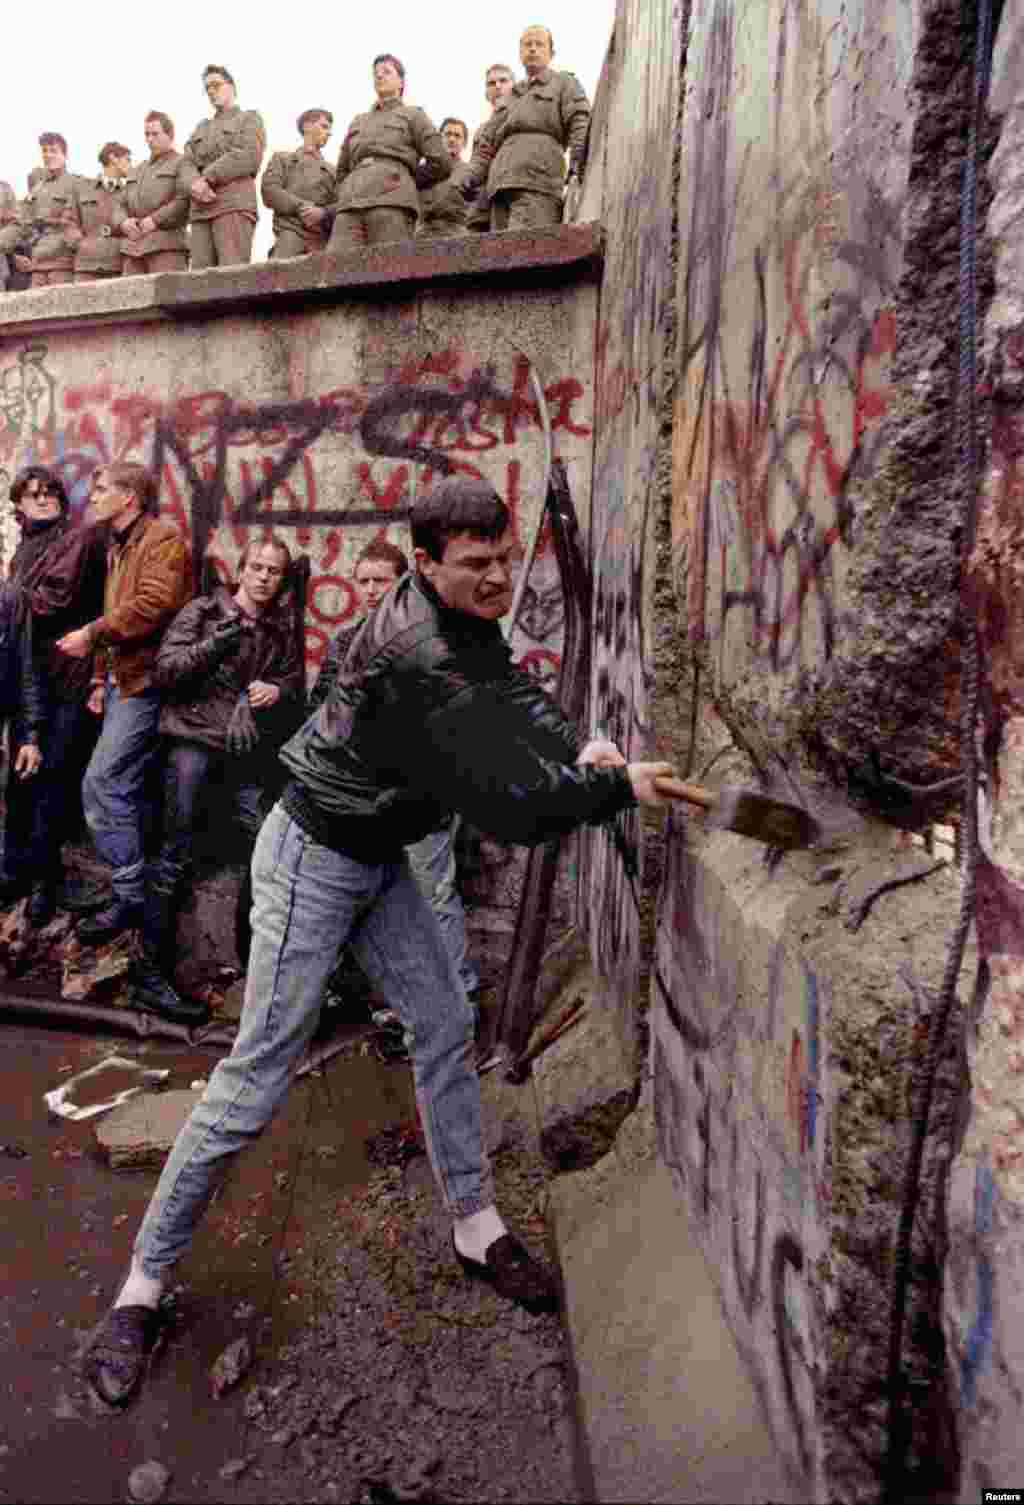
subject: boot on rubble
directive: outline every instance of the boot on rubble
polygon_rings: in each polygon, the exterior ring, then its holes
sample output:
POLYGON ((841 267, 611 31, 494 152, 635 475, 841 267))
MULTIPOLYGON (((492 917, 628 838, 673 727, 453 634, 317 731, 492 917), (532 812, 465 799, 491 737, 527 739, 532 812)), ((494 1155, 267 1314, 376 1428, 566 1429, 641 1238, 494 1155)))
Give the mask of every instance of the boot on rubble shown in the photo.
POLYGON ((152 881, 147 883, 142 920, 142 959, 136 964, 134 985, 131 998, 132 1006, 181 1024, 193 1025, 207 1021, 209 1011, 206 1005, 181 997, 171 981, 177 913, 176 893, 173 885, 152 881))

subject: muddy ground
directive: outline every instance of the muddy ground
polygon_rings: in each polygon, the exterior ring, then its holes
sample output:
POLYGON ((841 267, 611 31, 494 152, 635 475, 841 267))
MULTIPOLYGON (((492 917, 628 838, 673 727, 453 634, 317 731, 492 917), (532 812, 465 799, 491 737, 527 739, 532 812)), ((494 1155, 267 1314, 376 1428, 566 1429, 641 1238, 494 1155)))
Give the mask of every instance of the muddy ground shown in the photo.
MULTIPOLYGON (((589 1494, 577 1456, 567 1349, 558 1317, 530 1317, 462 1276, 451 1254, 448 1228, 416 1130, 409 1067, 368 1052, 357 1031, 344 1055, 294 1086, 285 1108, 215 1201, 178 1273, 168 1347, 153 1363, 144 1391, 125 1412, 113 1412, 93 1397, 80 1376, 81 1353, 127 1264, 134 1232, 156 1179, 156 1171, 113 1172, 97 1152, 92 1123, 52 1118, 42 1093, 113 1051, 171 1071, 169 1086, 186 1086, 211 1070, 217 1054, 195 1048, 42 1028, 5 1014, 0 1025, 0 1192, 5 1230, 0 1321, 0 1500, 78 1505, 125 1500, 133 1468, 152 1459, 171 1472, 164 1500, 209 1505, 213 1502, 572 1501, 589 1494), (235 1386, 214 1399, 209 1374, 220 1354, 242 1336, 252 1345, 253 1364, 235 1386)), ((500 1206, 535 1252, 549 1258, 542 1215, 547 1168, 521 1145, 495 1154, 500 1206)))

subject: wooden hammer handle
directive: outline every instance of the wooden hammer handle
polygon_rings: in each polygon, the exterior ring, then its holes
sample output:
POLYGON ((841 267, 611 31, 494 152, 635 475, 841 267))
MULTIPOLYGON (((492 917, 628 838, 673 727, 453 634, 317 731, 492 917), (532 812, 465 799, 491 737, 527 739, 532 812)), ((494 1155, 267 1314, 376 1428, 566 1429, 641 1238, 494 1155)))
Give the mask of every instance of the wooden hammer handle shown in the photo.
POLYGON ((697 785, 684 782, 674 776, 655 776, 654 784, 657 791, 672 798, 681 800, 709 811, 718 804, 718 795, 697 785))

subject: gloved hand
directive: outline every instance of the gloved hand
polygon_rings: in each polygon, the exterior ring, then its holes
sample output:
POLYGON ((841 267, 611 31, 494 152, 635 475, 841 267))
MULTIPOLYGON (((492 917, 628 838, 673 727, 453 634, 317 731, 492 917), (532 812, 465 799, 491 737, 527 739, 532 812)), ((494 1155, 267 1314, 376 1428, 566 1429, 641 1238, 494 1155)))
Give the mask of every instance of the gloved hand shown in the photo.
POLYGON ((235 614, 220 622, 204 643, 205 656, 210 667, 219 663, 229 655, 238 651, 243 629, 243 621, 241 615, 235 614))
POLYGON ((227 750, 236 755, 250 753, 256 746, 261 736, 246 691, 239 697, 229 722, 226 737, 227 750))

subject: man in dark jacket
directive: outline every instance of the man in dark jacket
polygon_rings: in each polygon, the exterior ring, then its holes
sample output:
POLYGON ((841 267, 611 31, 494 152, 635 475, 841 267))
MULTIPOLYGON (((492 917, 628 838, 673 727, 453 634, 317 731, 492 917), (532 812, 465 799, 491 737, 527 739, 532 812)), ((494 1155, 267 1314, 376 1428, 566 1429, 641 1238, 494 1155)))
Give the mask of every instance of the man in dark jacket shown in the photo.
POLYGON ((108 1403, 124 1403, 137 1384, 159 1332, 158 1301, 170 1269, 185 1251, 214 1186, 235 1154, 261 1132, 285 1098, 292 1075, 316 1028, 324 986, 346 939, 411 1036, 417 1101, 433 1171, 453 1220, 453 1250, 465 1272, 532 1311, 551 1310, 557 1298, 550 1278, 506 1228, 498 1212, 482 1134, 479 1083, 472 1065, 472 1012, 433 913, 411 874, 402 849, 432 829, 452 809, 503 840, 529 844, 548 840, 583 823, 600 823, 638 802, 662 804, 655 778, 671 771, 665 763, 626 764, 610 742, 581 744, 578 733, 528 675, 514 669, 497 621, 512 604, 511 560, 519 553, 508 509, 488 484, 458 479, 435 486, 414 508, 412 531, 417 570, 397 581, 361 631, 325 704, 287 744, 282 755, 293 777, 262 827, 253 858, 253 942, 241 1025, 231 1056, 220 1062, 170 1154, 137 1238, 129 1277, 90 1347, 85 1368, 90 1383, 108 1403))
MULTIPOLYGON (((57 646, 58 638, 92 620, 102 608, 105 572, 105 545, 94 528, 75 524, 70 518, 68 497, 59 476, 43 466, 30 466, 18 474, 9 492, 22 535, 11 563, 10 578, 32 620, 34 657, 42 689, 44 760, 38 776, 9 804, 4 862, 12 890, 31 889, 28 913, 32 925, 42 927, 53 917, 57 884, 61 874, 61 845, 71 836, 82 773, 92 742, 87 705, 90 676, 89 663, 66 656, 57 646)), ((26 733, 21 712, 14 718, 14 738, 20 742, 26 733)))
MULTIPOLYGON (((230 785, 236 821, 252 843, 262 823, 263 761, 275 726, 288 703, 297 704, 303 689, 302 644, 296 640, 291 595, 286 591, 291 555, 283 540, 272 538, 248 546, 241 556, 238 585, 234 595, 223 586, 188 603, 169 626, 156 655, 153 681, 164 697, 158 726, 165 740, 163 835, 158 856, 147 871, 142 930, 144 957, 137 971, 133 1001, 136 1006, 188 1024, 206 1016, 206 1007, 181 998, 173 986, 176 917, 182 886, 190 867, 195 818, 200 795, 211 779, 230 785)), ((236 932, 248 927, 248 885, 243 886, 236 932)))
MULTIPOLYGON (((30 613, 25 612, 23 599, 13 585, 0 583, 0 724, 11 723, 10 742, 17 751, 9 767, 5 798, 5 858, 9 847, 12 813, 26 797, 25 788, 14 787, 12 775, 23 785, 37 776, 42 763, 41 740, 45 718, 44 690, 33 651, 30 613)), ((24 893, 25 879, 21 873, 0 879, 0 904, 9 902, 24 893)))

